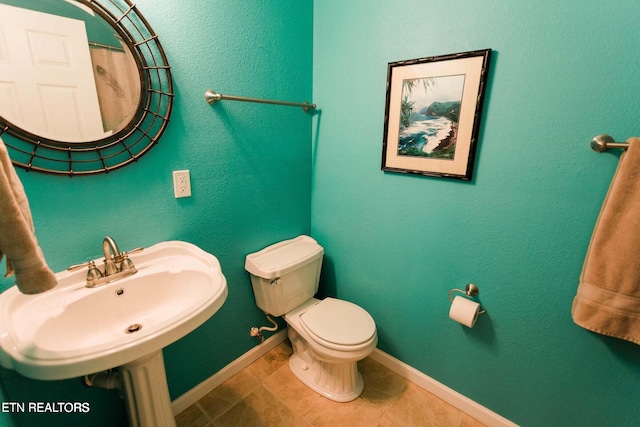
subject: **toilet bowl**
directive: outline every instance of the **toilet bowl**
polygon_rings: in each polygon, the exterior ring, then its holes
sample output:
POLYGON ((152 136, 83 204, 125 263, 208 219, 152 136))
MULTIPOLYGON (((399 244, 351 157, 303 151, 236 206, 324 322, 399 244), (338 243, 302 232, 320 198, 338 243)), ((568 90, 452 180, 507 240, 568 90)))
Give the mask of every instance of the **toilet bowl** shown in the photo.
POLYGON ((293 348, 293 353, 289 361, 290 368, 297 377, 310 388, 332 400, 340 402, 346 402, 356 399, 361 393, 364 385, 363 380, 357 368, 357 362, 370 355, 377 345, 377 334, 373 318, 361 307, 346 301, 330 298, 322 300, 313 299, 284 315, 288 326, 288 335, 293 348))
POLYGON ((374 320, 366 310, 350 302, 334 298, 319 299, 313 298, 318 288, 321 264, 324 251, 313 238, 306 236, 299 237, 272 245, 260 251, 246 256, 245 268, 250 274, 257 305, 266 313, 276 316, 283 316, 288 326, 288 334, 294 352, 289 360, 289 366, 293 374, 311 389, 334 401, 345 402, 356 399, 363 390, 363 380, 357 368, 357 362, 365 358, 375 349, 378 339, 374 320))

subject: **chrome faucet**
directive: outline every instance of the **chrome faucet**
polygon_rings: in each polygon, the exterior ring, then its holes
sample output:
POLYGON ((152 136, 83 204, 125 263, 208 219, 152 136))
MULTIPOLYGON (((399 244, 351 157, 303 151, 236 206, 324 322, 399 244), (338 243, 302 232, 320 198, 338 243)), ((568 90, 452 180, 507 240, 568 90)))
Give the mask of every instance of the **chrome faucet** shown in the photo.
POLYGON ((95 265, 95 261, 90 261, 86 263, 71 266, 66 270, 73 271, 86 266, 88 267, 86 279, 86 287, 96 287, 135 274, 137 271, 131 259, 129 259, 128 254, 140 251, 144 249, 140 247, 127 252, 121 252, 113 238, 106 236, 103 240, 102 246, 104 255, 104 261, 103 270, 101 270, 95 265))

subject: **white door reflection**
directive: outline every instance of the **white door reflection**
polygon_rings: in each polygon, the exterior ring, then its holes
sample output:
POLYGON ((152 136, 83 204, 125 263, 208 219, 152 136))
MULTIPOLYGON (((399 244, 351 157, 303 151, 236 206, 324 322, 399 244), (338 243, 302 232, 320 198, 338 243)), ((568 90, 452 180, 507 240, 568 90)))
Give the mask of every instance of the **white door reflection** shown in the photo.
POLYGON ((80 142, 101 139, 112 133, 104 131, 98 99, 85 25, 83 21, 0 4, 0 14, 3 18, 0 24, 0 56, 0 114, 15 125, 46 138, 71 142, 80 142))

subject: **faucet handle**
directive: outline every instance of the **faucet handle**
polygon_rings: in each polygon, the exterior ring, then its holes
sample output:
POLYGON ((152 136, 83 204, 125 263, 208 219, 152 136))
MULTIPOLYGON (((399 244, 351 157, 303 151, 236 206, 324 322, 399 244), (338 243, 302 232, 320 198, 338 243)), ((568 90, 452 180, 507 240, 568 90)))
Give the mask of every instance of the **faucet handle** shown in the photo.
POLYGON ((90 282, 102 277, 102 274, 100 270, 96 266, 94 261, 90 261, 88 264, 88 269, 86 278, 87 282, 90 282))
POLYGON ((74 271, 80 269, 84 267, 89 267, 86 275, 86 280, 88 284, 94 281, 103 276, 101 272, 95 264, 95 261, 88 261, 88 262, 80 264, 70 266, 66 269, 69 271, 74 271))
POLYGON ((93 261, 89 261, 84 263, 72 265, 67 268, 67 271, 75 271, 80 269, 84 267, 89 267, 90 269, 92 264, 94 268, 95 266, 95 262, 93 261))
POLYGON ((133 270, 134 272, 137 271, 133 263, 129 258, 127 253, 124 253, 122 259, 120 267, 120 271, 133 270))
POLYGON ((132 249, 128 251, 122 253, 122 255, 135 253, 140 252, 144 250, 144 247, 138 247, 133 249, 132 249))
POLYGON ((122 252, 121 254, 120 267, 120 271, 132 270, 132 273, 138 272, 137 271, 135 267, 134 264, 128 255, 131 253, 141 252, 145 248, 141 247, 138 247, 126 252, 122 252))

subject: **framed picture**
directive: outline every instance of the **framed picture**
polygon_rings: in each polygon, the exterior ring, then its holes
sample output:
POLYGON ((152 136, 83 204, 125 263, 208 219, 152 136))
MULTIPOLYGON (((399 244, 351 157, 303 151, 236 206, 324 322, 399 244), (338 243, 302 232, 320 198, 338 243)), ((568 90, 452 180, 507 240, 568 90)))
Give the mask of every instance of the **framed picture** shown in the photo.
POLYGON ((387 85, 382 162, 383 171, 471 180, 472 176, 491 50, 488 49, 447 55, 388 63, 387 85))

